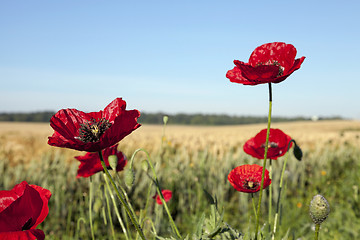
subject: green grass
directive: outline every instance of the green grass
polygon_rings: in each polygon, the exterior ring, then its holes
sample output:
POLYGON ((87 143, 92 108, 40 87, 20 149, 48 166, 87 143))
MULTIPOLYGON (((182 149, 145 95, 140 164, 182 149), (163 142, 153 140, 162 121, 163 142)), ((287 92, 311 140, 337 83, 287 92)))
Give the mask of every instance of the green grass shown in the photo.
MULTIPOLYGON (((312 197, 318 193, 324 196, 330 204, 331 212, 328 218, 321 226, 320 239, 360 239, 360 202, 359 198, 360 166, 360 158, 359 139, 354 139, 354 143, 319 145, 310 152, 303 148, 304 156, 301 162, 297 161, 291 152, 287 166, 281 211, 281 216, 276 239, 313 239, 314 227, 308 213, 308 206, 312 197)), ((167 146, 151 156, 162 188, 173 190, 173 199, 168 203, 174 219, 183 236, 194 232, 204 212, 207 217, 211 214, 210 205, 204 190, 216 197, 220 211, 224 211, 224 221, 244 235, 246 240, 254 232, 255 224, 250 194, 236 192, 227 180, 228 173, 237 165, 257 163, 261 165, 261 160, 254 159, 234 147, 232 152, 227 152, 220 156, 211 155, 207 150, 192 152, 180 147, 167 146)), ((51 190, 52 194, 49 204, 49 215, 39 227, 45 232, 47 239, 90 239, 90 232, 88 220, 88 193, 89 179, 76 179, 77 162, 66 163, 63 150, 55 148, 51 151, 43 154, 41 159, 32 159, 29 164, 12 166, 4 154, 0 162, 0 176, 4 179, 0 183, 0 189, 8 190, 25 179, 30 184, 35 184, 51 190)), ((127 191, 137 215, 143 211, 147 200, 149 201, 144 231, 149 238, 153 238, 151 222, 160 236, 169 236, 171 232, 170 225, 163 210, 148 194, 151 174, 141 169, 141 162, 147 157, 141 152, 135 158, 135 181, 133 187, 127 191)), ((95 193, 93 212, 96 239, 111 239, 111 231, 105 210, 104 183, 102 174, 98 173, 93 178, 95 193)), ((276 204, 280 171, 284 158, 273 161, 273 208, 276 204)), ((262 206, 261 227, 265 239, 269 239, 267 220, 267 208, 269 201, 266 190, 262 206)), ((118 239, 123 239, 121 229, 113 212, 113 221, 118 239)), ((124 149, 129 158, 135 149, 124 149)), ((150 189, 150 196, 156 192, 153 184, 150 189)), ((121 180, 124 173, 119 173, 121 180)), ((256 200, 259 194, 255 194, 256 200)))

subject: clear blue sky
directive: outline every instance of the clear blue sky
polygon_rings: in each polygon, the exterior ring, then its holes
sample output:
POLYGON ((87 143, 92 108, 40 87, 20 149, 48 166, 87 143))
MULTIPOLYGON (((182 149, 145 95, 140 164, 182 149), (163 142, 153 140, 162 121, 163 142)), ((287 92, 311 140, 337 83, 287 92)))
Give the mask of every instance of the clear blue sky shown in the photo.
POLYGON ((360 29, 360 3, 356 1, 147 1, 95 1, 89 0, 65 1, 18 0, 14 1, 0 1, 0 112, 26 112, 48 110, 58 110, 62 108, 77 108, 84 111, 97 111, 103 108, 116 97, 122 97, 127 101, 129 110, 135 108, 145 112, 190 113, 224 113, 234 115, 267 115, 268 95, 267 85, 248 86, 232 83, 225 77, 227 70, 232 69, 234 59, 247 62, 252 50, 264 43, 279 41, 293 44, 298 50, 298 57, 307 56, 302 67, 282 83, 273 85, 273 116, 325 116, 340 115, 344 117, 360 119, 360 29))

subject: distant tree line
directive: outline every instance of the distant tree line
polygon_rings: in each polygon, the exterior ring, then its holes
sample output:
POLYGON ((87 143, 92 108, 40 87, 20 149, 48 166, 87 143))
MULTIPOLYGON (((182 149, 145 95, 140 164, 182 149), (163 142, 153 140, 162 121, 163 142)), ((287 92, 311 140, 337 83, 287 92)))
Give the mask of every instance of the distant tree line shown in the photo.
POLYGON ((4 121, 25 122, 49 122, 50 119, 55 113, 51 111, 46 111, 42 112, 24 113, 0 113, 0 121, 4 121))
MULTIPOLYGON (((146 113, 142 112, 140 117, 138 121, 144 124, 163 124, 163 116, 167 115, 169 118, 168 124, 193 125, 236 125, 243 124, 266 123, 268 118, 265 116, 232 116, 224 114, 185 114, 181 113, 177 114, 153 113, 146 113)), ((51 117, 56 113, 49 111, 43 111, 45 112, 21 113, 0 113, 0 121, 30 122, 49 122, 51 117)), ((272 122, 306 121, 311 120, 311 118, 301 117, 277 117, 272 117, 272 122)), ((321 117, 317 120, 331 120, 342 119, 341 117, 321 117)))
MULTIPOLYGON (((163 124, 163 116, 166 115, 169 117, 168 124, 193 125, 237 125, 244 124, 267 123, 267 116, 232 116, 224 114, 185 114, 181 113, 177 114, 153 113, 142 113, 139 122, 142 123, 159 124, 163 124)), ((310 120, 310 118, 300 117, 287 118, 285 117, 272 117, 272 122, 302 121, 310 120)))

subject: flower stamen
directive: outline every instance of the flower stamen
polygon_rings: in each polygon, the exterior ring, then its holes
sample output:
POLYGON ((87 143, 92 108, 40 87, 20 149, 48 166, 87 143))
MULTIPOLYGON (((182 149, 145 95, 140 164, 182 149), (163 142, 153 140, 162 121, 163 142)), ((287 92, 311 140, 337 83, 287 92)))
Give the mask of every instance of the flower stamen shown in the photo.
POLYGON ((253 190, 258 188, 259 184, 257 181, 249 180, 245 180, 243 183, 243 187, 247 189, 253 190))
MULTIPOLYGON (((276 148, 280 146, 276 143, 274 142, 269 142, 268 144, 268 148, 276 148)), ((265 148, 265 143, 260 146, 263 148, 265 148)))
POLYGON ((279 67, 279 71, 276 77, 282 76, 284 72, 285 67, 284 69, 283 65, 282 67, 279 62, 275 60, 273 61, 268 60, 268 61, 264 63, 265 62, 260 62, 255 65, 255 67, 261 66, 264 65, 273 65, 279 67))
POLYGON ((106 130, 110 128, 112 124, 106 119, 102 118, 97 120, 93 119, 80 125, 79 132, 79 139, 84 142, 86 143, 91 142, 95 142, 99 141, 101 136, 105 133, 106 130))

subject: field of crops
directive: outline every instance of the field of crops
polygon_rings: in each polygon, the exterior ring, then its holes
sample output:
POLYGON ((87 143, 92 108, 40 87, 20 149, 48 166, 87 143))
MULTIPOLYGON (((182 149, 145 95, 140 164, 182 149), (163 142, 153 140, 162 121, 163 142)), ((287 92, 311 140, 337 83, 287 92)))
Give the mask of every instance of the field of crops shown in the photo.
MULTIPOLYGON (((169 202, 170 211, 183 236, 193 233, 204 212, 207 217, 211 213, 205 190, 217 199, 219 211, 224 213, 224 221, 244 235, 254 230, 254 222, 250 195, 235 191, 228 181, 227 176, 234 167, 247 163, 252 164, 262 162, 244 153, 242 149, 244 142, 266 127, 265 123, 253 125, 209 127, 177 126, 170 125, 166 126, 145 125, 136 130, 119 143, 119 148, 130 158, 135 149, 142 148, 149 152, 162 187, 173 191, 173 197, 169 202)), ((290 153, 285 176, 285 184, 277 239, 309 239, 313 236, 314 228, 308 213, 308 206, 312 197, 319 193, 326 197, 331 207, 329 218, 322 224, 321 239, 360 239, 360 202, 359 197, 360 167, 360 121, 320 121, 316 122, 273 123, 271 128, 280 128, 294 139, 301 148, 304 154, 302 161, 298 161, 290 153)), ((52 193, 49 205, 49 214, 43 223, 39 226, 46 234, 47 239, 90 239, 88 219, 88 202, 89 182, 87 178, 76 178, 78 163, 74 157, 85 153, 47 146, 47 138, 53 131, 49 124, 37 123, 10 123, 2 122, 0 126, 0 189, 7 190, 23 180, 49 189, 52 193)), ((153 185, 149 188, 151 183, 150 174, 142 169, 141 163, 147 156, 140 152, 135 159, 136 176, 133 187, 127 191, 137 215, 147 212, 144 231, 148 237, 152 238, 152 231, 164 236, 170 232, 170 227, 162 207, 156 204, 152 198, 156 191, 153 185)), ((96 239, 110 239, 111 234, 106 210, 103 175, 99 173, 94 176, 95 196, 93 207, 93 218, 96 239)), ((272 163, 273 171, 273 183, 278 182, 283 161, 282 157, 272 163)), ((268 218, 267 207, 269 203, 269 196, 265 190, 261 222, 266 223, 268 218)), ((118 239, 124 238, 121 229, 114 214, 111 215, 118 239)), ((273 205, 276 202, 278 191, 274 188, 272 198, 273 205)), ((269 226, 262 223, 261 228, 265 235, 269 226)), ((123 179, 123 173, 119 171, 119 177, 123 179)))

